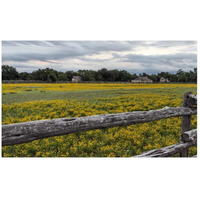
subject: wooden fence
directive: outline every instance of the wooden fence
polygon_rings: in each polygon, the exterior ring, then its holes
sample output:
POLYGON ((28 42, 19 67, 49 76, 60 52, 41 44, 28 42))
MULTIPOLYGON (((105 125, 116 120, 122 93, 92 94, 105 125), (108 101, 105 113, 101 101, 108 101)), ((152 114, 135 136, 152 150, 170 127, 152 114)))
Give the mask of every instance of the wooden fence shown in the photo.
POLYGON ((42 120, 6 125, 2 125, 2 146, 14 145, 15 144, 26 143, 35 140, 55 136, 63 135, 85 131, 97 129, 101 129, 119 126, 129 125, 148 122, 168 118, 174 117, 178 117, 182 116, 181 142, 161 149, 152 150, 141 154, 135 157, 165 157, 173 155, 179 152, 181 157, 188 157, 188 148, 189 148, 197 144, 197 130, 190 130, 190 126, 191 116, 197 114, 197 97, 190 92, 184 94, 183 103, 183 107, 166 107, 160 110, 140 111, 112 114, 105 114, 92 116, 73 118, 63 118, 46 120, 42 120))

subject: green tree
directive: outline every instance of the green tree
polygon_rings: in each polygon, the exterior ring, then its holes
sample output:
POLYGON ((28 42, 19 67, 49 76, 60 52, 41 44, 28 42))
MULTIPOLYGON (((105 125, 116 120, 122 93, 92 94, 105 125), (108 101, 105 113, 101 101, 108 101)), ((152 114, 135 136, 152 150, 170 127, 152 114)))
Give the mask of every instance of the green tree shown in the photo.
POLYGON ((99 76, 101 80, 98 81, 108 81, 109 77, 110 77, 110 73, 109 72, 106 68, 101 68, 103 69, 98 70, 98 78, 99 76))
POLYGON ((77 73, 72 71, 69 71, 65 72, 67 79, 67 80, 71 81, 73 76, 76 76, 77 74, 77 73))
POLYGON ((16 68, 13 67, 8 65, 2 65, 2 80, 17 80, 19 78, 19 74, 16 69, 16 68))
POLYGON ((63 72, 58 72, 58 81, 69 81, 66 74, 63 72))
POLYGON ((131 74, 124 70, 121 70, 119 76, 119 81, 126 82, 132 81, 131 80, 131 74))
POLYGON ((119 81, 120 75, 120 74, 119 70, 115 69, 113 70, 111 70, 109 71, 110 75, 110 81, 115 82, 115 81, 119 81))
POLYGON ((186 82, 186 77, 185 72, 181 69, 179 69, 176 74, 177 78, 177 81, 180 82, 186 82))
POLYGON ((36 80, 47 81, 51 81, 53 82, 58 80, 58 73, 57 71, 52 69, 47 68, 45 69, 39 69, 33 72, 32 73, 33 79, 36 80))
POLYGON ((30 73, 25 72, 21 72, 20 74, 19 72, 19 79, 22 80, 31 80, 32 78, 32 74, 30 73))
POLYGON ((196 84, 197 80, 197 68, 194 68, 194 71, 190 71, 190 82, 195 82, 196 84))
POLYGON ((81 76, 83 81, 95 81, 95 71, 91 70, 79 70, 78 73, 79 76, 81 76))
POLYGON ((152 74, 152 75, 147 76, 155 83, 159 82, 160 80, 160 79, 159 75, 152 74))

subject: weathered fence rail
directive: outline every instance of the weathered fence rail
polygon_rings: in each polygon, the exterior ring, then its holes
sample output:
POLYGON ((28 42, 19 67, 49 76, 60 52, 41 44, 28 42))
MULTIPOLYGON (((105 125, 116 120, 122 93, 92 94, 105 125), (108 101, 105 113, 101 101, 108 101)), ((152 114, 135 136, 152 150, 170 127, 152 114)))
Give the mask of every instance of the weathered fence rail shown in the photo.
POLYGON ((142 157, 146 156, 155 157, 154 155, 162 157, 171 155, 178 151, 183 153, 182 157, 187 156, 187 152, 183 152, 188 148, 196 144, 196 137, 197 131, 191 131, 191 135, 187 132, 190 128, 190 116, 196 114, 197 114, 197 108, 192 106, 197 105, 197 98, 189 92, 184 95, 183 107, 166 107, 160 110, 140 111, 112 114, 107 114, 84 117, 72 118, 64 118, 45 120, 41 120, 21 123, 5 125, 2 126, 2 146, 14 145, 15 144, 25 143, 39 139, 55 136, 63 135, 85 131, 97 129, 110 128, 110 127, 121 126, 129 125, 154 121, 167 118, 183 116, 182 127, 182 142, 167 148, 168 147, 158 150, 153 150, 150 152, 137 157, 142 157), (174 148, 176 150, 171 150, 174 148))
POLYGON ((179 153, 197 144, 197 129, 196 129, 184 133, 184 140, 179 143, 169 146, 159 149, 151 150, 134 157, 166 157, 174 155, 177 153, 179 153))
MULTIPOLYGON (((151 150, 134 157, 166 157, 174 155, 177 153, 180 153, 180 157, 188 157, 188 148, 197 145, 197 129, 193 130, 190 130, 191 120, 191 115, 183 115, 182 119, 181 132, 181 142, 176 144, 159 149, 151 150)), ((193 95, 192 92, 189 92, 185 94, 184 93, 182 109, 183 108, 191 108, 195 106, 197 106, 197 96, 193 95)))
POLYGON ((172 108, 166 107, 159 110, 143 111, 139 111, 123 113, 115 114, 107 114, 91 116, 86 117, 70 118, 63 118, 47 120, 40 120, 36 121, 13 124, 5 125, 2 126, 2 146, 24 143, 43 138, 62 135, 95 129, 110 128, 110 127, 119 126, 129 125, 154 121, 166 118, 175 117, 186 116, 198 113, 196 108, 186 108, 182 107, 178 108, 179 107, 172 108))

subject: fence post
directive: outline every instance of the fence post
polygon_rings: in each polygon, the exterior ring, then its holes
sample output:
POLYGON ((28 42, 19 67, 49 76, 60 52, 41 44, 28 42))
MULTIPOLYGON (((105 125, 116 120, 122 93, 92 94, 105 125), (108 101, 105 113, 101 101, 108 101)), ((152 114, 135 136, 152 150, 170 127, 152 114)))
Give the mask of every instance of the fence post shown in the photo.
MULTIPOLYGON (((181 135, 185 132, 190 130, 191 119, 191 115, 187 115, 189 116, 183 116, 182 118, 181 131, 181 135)), ((187 100, 189 98, 189 94, 192 94, 192 92, 187 92, 186 94, 185 92, 183 99, 183 103, 182 107, 189 107, 187 100)), ((180 157, 188 157, 188 149, 183 150, 180 154, 180 157)))

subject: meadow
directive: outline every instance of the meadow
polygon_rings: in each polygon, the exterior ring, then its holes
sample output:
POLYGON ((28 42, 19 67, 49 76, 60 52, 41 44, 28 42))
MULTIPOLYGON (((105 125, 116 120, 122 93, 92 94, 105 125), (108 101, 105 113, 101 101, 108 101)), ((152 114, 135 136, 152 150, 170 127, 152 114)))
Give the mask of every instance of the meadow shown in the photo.
MULTIPOLYGON (((191 84, 113 84, 71 84, 67 84, 2 84, 2 124, 10 124, 29 121, 58 118, 87 116, 110 113, 116 113, 136 111, 143 111, 161 109, 166 106, 175 107, 180 107, 182 102, 183 94, 191 90, 195 95, 197 92, 197 84, 191 84)), ((73 134, 42 139, 27 143, 2 147, 2 157, 130 157, 152 149, 160 148, 180 142, 181 121, 181 117, 175 118, 164 119, 154 122, 99 130, 95 130, 73 134)), ((197 128, 197 116, 192 116, 191 128, 197 128)), ((194 147, 189 150, 189 155, 191 156, 196 154, 198 148, 194 147)))

